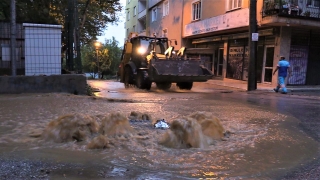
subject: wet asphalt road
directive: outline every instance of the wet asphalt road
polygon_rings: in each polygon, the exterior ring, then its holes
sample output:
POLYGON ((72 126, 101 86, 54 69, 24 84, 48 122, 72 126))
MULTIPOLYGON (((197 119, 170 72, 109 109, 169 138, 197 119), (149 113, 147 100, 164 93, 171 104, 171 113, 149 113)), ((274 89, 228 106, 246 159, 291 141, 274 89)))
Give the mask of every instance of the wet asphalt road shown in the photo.
MULTIPOLYGON (((298 128, 320 144, 320 91, 303 91, 291 92, 287 94, 283 94, 267 91, 255 91, 247 92, 243 90, 215 85, 207 83, 196 83, 192 90, 208 92, 207 91, 219 92, 223 94, 222 99, 239 102, 241 101, 267 109, 271 109, 277 112, 293 116, 299 120, 298 128)), ((312 159, 307 163, 295 168, 293 171, 288 173, 278 179, 288 179, 292 180, 301 179, 316 180, 320 179, 320 145, 317 158, 312 159)), ((113 97, 112 93, 123 87, 116 85, 114 87, 110 86, 111 90, 105 84, 93 81, 90 83, 101 91, 97 93, 98 96, 109 97, 113 97)), ((151 91, 157 91, 153 84, 151 91)), ((174 84, 169 91, 175 89, 174 84)))
MULTIPOLYGON (((157 101, 177 99, 184 99, 186 100, 194 98, 193 93, 212 93, 215 98, 222 101, 227 101, 253 105, 263 109, 270 110, 291 116, 299 120, 298 129, 302 131, 319 143, 320 135, 319 129, 320 127, 319 116, 320 104, 320 93, 316 92, 294 92, 290 94, 284 95, 271 92, 256 91, 252 92, 247 92, 230 88, 214 86, 207 83, 202 83, 196 84, 191 93, 189 91, 190 97, 186 97, 184 92, 176 90, 174 86, 167 92, 158 91, 153 87, 149 93, 135 93, 136 89, 130 90, 125 90, 122 85, 117 82, 107 81, 90 81, 89 83, 100 90, 96 95, 110 99, 129 99, 133 100, 142 99, 148 101, 157 101)), ((20 159, 22 156, 8 158, 0 155, 0 175, 1 179, 55 179, 52 172, 64 174, 67 167, 75 172, 75 177, 80 176, 85 173, 84 167, 79 164, 73 164, 52 162, 38 161, 32 158, 26 158, 20 159)), ((320 166, 319 157, 312 159, 284 175, 282 175, 277 179, 319 179, 320 166)), ((112 170, 112 167, 102 166, 101 170, 112 170)), ((80 179, 90 179, 95 177, 85 176, 80 179)), ((108 179, 118 179, 116 178, 105 178, 108 179)), ((14 96, 9 97, 14 99, 14 96)), ((317 154, 320 154, 319 149, 317 154)))

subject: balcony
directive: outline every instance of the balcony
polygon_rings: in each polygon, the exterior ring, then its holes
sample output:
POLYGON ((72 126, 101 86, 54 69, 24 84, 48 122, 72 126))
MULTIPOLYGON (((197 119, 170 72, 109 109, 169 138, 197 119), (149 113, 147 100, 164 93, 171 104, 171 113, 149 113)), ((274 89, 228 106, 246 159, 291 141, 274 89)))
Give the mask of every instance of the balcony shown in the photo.
POLYGON ((320 0, 308 0, 304 1, 286 0, 264 0, 263 2, 262 15, 263 17, 276 15, 286 17, 299 18, 319 20, 320 18, 320 0))
POLYGON ((146 16, 146 9, 144 9, 144 10, 138 13, 138 19, 140 19, 146 16))

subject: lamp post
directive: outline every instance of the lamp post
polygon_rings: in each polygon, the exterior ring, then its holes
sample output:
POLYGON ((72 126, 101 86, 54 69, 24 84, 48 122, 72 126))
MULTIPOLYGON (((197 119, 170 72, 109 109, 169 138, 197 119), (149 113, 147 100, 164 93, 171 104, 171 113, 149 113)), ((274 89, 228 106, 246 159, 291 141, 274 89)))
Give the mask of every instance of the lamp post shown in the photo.
POLYGON ((101 45, 101 43, 97 41, 97 42, 94 43, 96 51, 96 56, 97 66, 98 76, 98 80, 100 77, 100 70, 99 63, 98 54, 98 50, 101 45))

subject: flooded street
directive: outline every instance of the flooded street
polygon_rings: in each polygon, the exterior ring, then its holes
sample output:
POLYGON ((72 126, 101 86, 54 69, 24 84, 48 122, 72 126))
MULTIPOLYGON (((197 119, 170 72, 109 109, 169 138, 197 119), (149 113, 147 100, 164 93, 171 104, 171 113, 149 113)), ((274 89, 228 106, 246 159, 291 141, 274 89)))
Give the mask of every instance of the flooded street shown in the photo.
MULTIPOLYGON (((218 87, 205 83, 197 83, 191 91, 178 90, 174 84, 169 91, 161 91, 152 86, 150 91, 141 90, 133 88, 127 89, 120 82, 104 81, 89 81, 90 85, 100 90, 95 97, 79 96, 68 94, 34 94, 0 95, 0 154, 1 166, 0 179, 151 179, 197 179, 201 178, 224 179, 279 179, 298 166, 318 157, 320 144, 299 128, 299 119, 303 116, 307 118, 318 118, 319 99, 287 98, 275 93, 248 93, 243 91, 218 87), (44 132, 51 121, 68 114, 83 114, 92 117, 109 117, 109 113, 119 113, 127 118, 132 111, 149 114, 153 120, 128 120, 131 130, 122 130, 120 134, 124 134, 125 138, 117 136, 108 136, 108 146, 100 149, 88 149, 88 145, 100 132, 93 133, 83 140, 79 141, 55 142, 43 138, 44 132), (163 119, 170 124, 178 119, 183 119, 197 112, 210 114, 219 119, 222 126, 230 135, 221 139, 216 140, 206 148, 172 148, 164 146, 159 143, 170 129, 155 129, 152 123, 159 119, 163 119), (311 103, 315 105, 315 109, 307 109, 311 103), (303 115, 304 109, 309 112, 303 115)), ((96 118, 100 128, 103 124, 103 120, 96 118)), ((197 137, 189 135, 188 139, 194 139, 197 137)))

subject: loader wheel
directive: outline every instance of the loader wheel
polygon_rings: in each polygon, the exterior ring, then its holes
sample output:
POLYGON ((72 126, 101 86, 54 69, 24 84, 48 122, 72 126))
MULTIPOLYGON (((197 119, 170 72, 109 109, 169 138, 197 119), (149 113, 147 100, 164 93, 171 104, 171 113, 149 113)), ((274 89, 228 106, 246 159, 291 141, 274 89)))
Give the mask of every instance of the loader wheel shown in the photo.
POLYGON ((157 82, 156 84, 157 88, 162 90, 166 90, 170 89, 171 85, 171 83, 165 82, 160 82, 162 83, 157 82))
POLYGON ((125 88, 129 88, 133 81, 133 75, 132 71, 130 67, 126 67, 125 69, 124 76, 124 84, 125 88))
POLYGON ((145 89, 150 90, 152 83, 149 79, 148 75, 146 71, 139 71, 137 75, 136 84, 137 88, 141 89, 145 89))
POLYGON ((179 88, 180 89, 191 90, 193 85, 193 82, 180 82, 176 84, 179 88))

